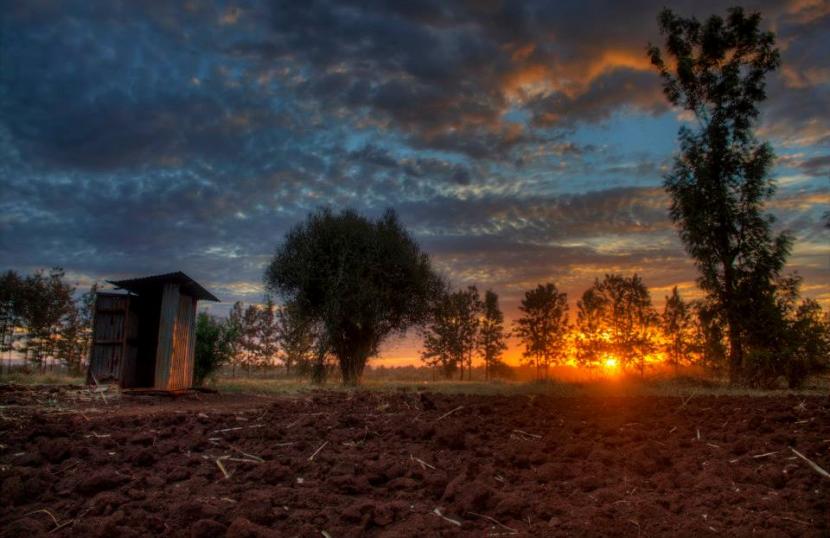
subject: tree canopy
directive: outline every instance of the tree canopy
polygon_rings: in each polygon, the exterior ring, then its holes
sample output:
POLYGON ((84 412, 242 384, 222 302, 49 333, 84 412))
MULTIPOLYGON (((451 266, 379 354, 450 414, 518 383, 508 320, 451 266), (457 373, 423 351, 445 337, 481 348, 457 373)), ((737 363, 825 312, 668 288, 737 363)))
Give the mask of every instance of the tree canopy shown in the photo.
POLYGON ((395 332, 402 332, 426 319, 431 301, 441 288, 440 280, 432 269, 430 260, 402 225, 394 211, 389 210, 376 220, 371 220, 349 209, 336 214, 327 209, 310 214, 305 222, 292 229, 278 248, 265 273, 265 281, 268 288, 296 307, 298 314, 320 324, 322 345, 337 358, 344 384, 357 384, 367 360, 376 354, 383 339, 395 332))

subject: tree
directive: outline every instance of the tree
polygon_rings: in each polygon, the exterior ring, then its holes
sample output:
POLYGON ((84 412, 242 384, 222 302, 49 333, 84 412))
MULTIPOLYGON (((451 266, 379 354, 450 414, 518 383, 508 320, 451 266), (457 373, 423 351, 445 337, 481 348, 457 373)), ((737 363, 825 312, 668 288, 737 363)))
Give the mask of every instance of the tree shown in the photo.
POLYGON ((633 367, 644 377, 647 356, 654 351, 658 317, 653 307, 648 290, 640 277, 636 274, 628 278, 615 274, 606 274, 602 281, 596 280, 593 287, 595 293, 599 296, 596 302, 602 306, 601 325, 605 342, 603 348, 618 359, 624 370, 633 367))
POLYGON ((775 305, 776 283, 790 250, 791 238, 785 233, 774 235, 771 230, 772 217, 763 213, 765 203, 774 195, 775 185, 769 174, 774 158, 772 147, 757 140, 752 131, 759 114, 757 105, 765 99, 765 75, 778 67, 780 60, 773 33, 760 30, 761 16, 757 13, 745 14, 741 8, 732 8, 725 19, 714 15, 702 23, 696 19, 679 17, 669 10, 663 10, 658 18, 666 52, 674 61, 665 62, 660 47, 649 45, 649 56, 663 78, 664 92, 670 102, 692 113, 697 121, 697 128, 683 127, 679 131, 680 151, 671 171, 665 178, 665 187, 671 196, 670 217, 680 228, 680 236, 688 253, 693 257, 700 274, 698 281, 712 305, 721 311, 729 343, 729 374, 732 382, 741 381, 745 373, 747 350, 755 346, 757 353, 770 354, 761 344, 765 339, 766 323, 782 316, 768 315, 762 322, 755 314, 759 312, 772 313, 775 305))
POLYGON ((291 375, 292 369, 300 375, 310 375, 317 343, 313 324, 307 320, 303 319, 294 305, 288 304, 281 308, 277 312, 278 337, 282 355, 282 359, 286 369, 286 374, 291 375))
POLYGON ((421 355, 422 360, 428 365, 441 368, 443 374, 448 378, 457 370, 461 370, 460 379, 464 379, 464 368, 467 367, 468 378, 471 378, 472 366, 472 358, 476 348, 478 329, 478 317, 482 306, 476 286, 471 286, 464 290, 442 293, 434 303, 428 320, 424 327, 424 349, 421 355))
POLYGON ((258 342, 257 351, 257 363, 261 366, 275 366, 278 359, 279 343, 279 325, 277 321, 277 308, 271 296, 266 295, 264 304, 259 309, 256 324, 256 333, 258 342))
POLYGON ((241 353, 240 364, 245 366, 249 377, 251 373, 251 368, 258 364, 261 356, 261 351, 260 342, 258 337, 260 316, 258 307, 254 304, 249 304, 243 311, 241 321, 239 337, 239 345, 241 353))
POLYGON ((47 275, 41 270, 25 278, 22 291, 20 319, 26 333, 22 349, 28 359, 40 367, 45 367, 47 360, 56 358, 63 320, 75 307, 73 299, 74 288, 63 281, 65 272, 60 268, 53 268, 47 275))
POLYGON ((0 353, 12 350, 14 346, 14 334, 15 328, 21 324, 22 312, 22 305, 24 298, 24 289, 25 279, 19 273, 10 270, 0 275, 0 353))
POLYGON ((221 365, 231 361, 233 350, 232 343, 236 336, 236 327, 227 320, 223 321, 210 315, 206 312, 200 312, 197 317, 195 350, 194 355, 194 383, 198 386, 202 385, 207 377, 214 373, 221 365))
POLYGON ((575 338, 576 357, 577 363, 584 367, 595 367, 600 365, 602 357, 606 350, 609 336, 603 325, 606 300, 593 286, 584 292, 581 299, 577 303, 577 314, 575 338))
POLYGON ((244 360, 243 340, 244 326, 244 314, 243 303, 237 300, 233 305, 229 313, 227 320, 229 331, 233 336, 229 343, 230 351, 230 355, 229 362, 232 367, 232 377, 235 377, 237 366, 242 364, 244 360))
POLYGON ((801 387, 808 376, 825 373, 830 369, 830 313, 825 313, 817 301, 813 299, 805 299, 796 309, 790 323, 790 329, 793 333, 790 339, 791 345, 789 352, 790 356, 787 362, 785 375, 790 388, 795 389, 801 387))
POLYGON ((708 300, 697 300, 692 303, 691 307, 693 319, 693 333, 690 350, 696 357, 696 362, 715 375, 721 375, 727 366, 727 344, 724 332, 725 323, 721 320, 722 310, 714 306, 708 300))
POLYGON ((525 348, 523 355, 536 369, 537 379, 547 379, 549 366, 563 361, 567 353, 566 340, 569 328, 567 296, 565 292, 560 293, 554 283, 547 283, 526 292, 519 308, 523 316, 516 320, 515 333, 521 340, 525 348))
POLYGON ((368 359, 377 354, 381 342, 392 333, 402 333, 408 328, 427 319, 430 301, 440 289, 440 283, 427 256, 403 227, 394 211, 389 210, 377 220, 370 220, 349 209, 336 215, 329 210, 322 210, 308 216, 305 222, 292 229, 286 236, 266 270, 265 281, 269 289, 296 306, 303 317, 319 324, 322 332, 320 343, 337 358, 344 384, 353 385, 358 383, 368 359))
POLYGON ((675 375, 677 375, 680 363, 685 359, 691 348, 691 337, 693 328, 692 313, 688 304, 684 302, 678 291, 677 285, 672 290, 671 296, 667 296, 662 317, 662 326, 664 334, 667 338, 666 349, 670 364, 674 367, 675 375))
POLYGON ((482 308, 482 314, 480 322, 479 333, 477 345, 485 367, 485 379, 490 379, 501 360, 501 356, 507 348, 503 314, 499 307, 497 294, 491 290, 486 290, 482 308))

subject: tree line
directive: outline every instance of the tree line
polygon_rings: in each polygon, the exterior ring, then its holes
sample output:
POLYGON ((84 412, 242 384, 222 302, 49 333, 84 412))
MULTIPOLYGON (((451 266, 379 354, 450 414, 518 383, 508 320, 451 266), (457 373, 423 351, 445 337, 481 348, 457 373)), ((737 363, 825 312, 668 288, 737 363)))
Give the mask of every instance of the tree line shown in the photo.
POLYGON ((78 296, 75 287, 65 281, 65 272, 60 268, 53 268, 47 272, 39 269, 29 276, 10 270, 0 274, 0 353, 7 353, 10 359, 13 353, 37 370, 45 370, 49 364, 59 363, 65 365, 72 374, 79 374, 88 355, 91 342, 92 322, 97 284, 93 284, 88 292, 78 296))
MULTIPOLYGON (((501 358, 511 334, 522 343, 524 364, 533 367, 538 379, 547 379, 550 367, 568 364, 594 369, 609 366, 644 376, 648 367, 657 363, 671 366, 677 375, 681 366, 699 366, 718 377, 728 372, 728 342, 721 322, 716 317, 717 310, 708 299, 684 301, 676 286, 666 298, 662 312, 654 308, 649 290, 639 275, 607 274, 582 293, 577 302, 575 320, 570 320, 567 294, 552 283, 541 284, 525 292, 519 307, 520 314, 511 331, 505 330, 496 292, 487 289, 483 302, 475 286, 442 294, 436 301, 433 312, 424 329, 422 361, 449 378, 460 371, 459 379, 470 378, 473 357, 479 357, 487 378, 505 368, 501 358)), ((771 386, 783 376, 793 388, 800 386, 808 376, 823 373, 830 369, 830 315, 813 299, 798 300, 797 279, 793 279, 781 306, 785 313, 778 330, 786 334, 787 345, 781 348, 775 362, 758 366, 750 384, 757 386, 771 386)))

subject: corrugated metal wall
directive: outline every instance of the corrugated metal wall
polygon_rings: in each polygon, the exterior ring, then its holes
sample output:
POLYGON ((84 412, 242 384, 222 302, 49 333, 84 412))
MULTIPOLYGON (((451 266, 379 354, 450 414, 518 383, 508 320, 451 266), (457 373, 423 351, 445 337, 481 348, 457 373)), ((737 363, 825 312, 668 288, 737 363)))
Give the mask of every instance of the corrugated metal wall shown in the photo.
POLYGON ((125 326, 129 305, 129 296, 99 294, 96 298, 93 332, 93 340, 90 353, 89 383, 92 381, 92 376, 99 382, 118 380, 121 374, 122 361, 125 345, 125 326))
POLYGON ((154 388, 167 391, 169 385, 175 323, 178 312, 180 293, 178 284, 168 284, 164 285, 162 296, 155 370, 155 379, 154 388))
POLYGON ((186 389, 192 386, 195 344, 195 301, 191 296, 181 295, 179 301, 179 307, 173 337, 173 350, 168 388, 169 390, 186 389))

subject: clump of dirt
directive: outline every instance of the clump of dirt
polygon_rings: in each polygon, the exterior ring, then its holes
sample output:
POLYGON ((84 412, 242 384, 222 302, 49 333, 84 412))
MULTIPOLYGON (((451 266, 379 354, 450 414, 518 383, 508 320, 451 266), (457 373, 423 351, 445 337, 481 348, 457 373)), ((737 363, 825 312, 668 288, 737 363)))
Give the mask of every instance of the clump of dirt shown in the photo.
POLYGON ((830 470, 830 399, 814 397, 698 397, 688 400, 664 397, 524 397, 320 392, 283 399, 212 395, 181 399, 59 400, 60 393, 0 389, 4 420, 0 424, 0 536, 129 536, 258 537, 283 536, 474 536, 523 534, 532 536, 706 534, 827 536, 830 483, 790 448, 830 470))

